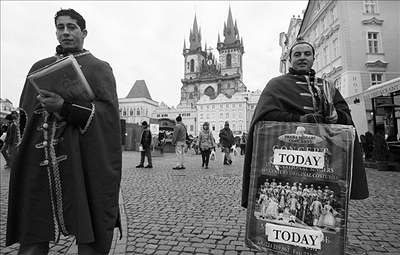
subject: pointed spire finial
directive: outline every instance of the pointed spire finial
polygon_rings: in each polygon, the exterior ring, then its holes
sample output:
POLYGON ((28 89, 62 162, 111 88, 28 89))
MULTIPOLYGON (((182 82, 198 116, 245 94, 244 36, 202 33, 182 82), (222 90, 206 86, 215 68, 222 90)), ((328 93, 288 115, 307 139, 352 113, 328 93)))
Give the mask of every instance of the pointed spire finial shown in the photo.
POLYGON ((191 30, 190 39, 189 44, 190 42, 190 47, 189 45, 190 50, 196 50, 200 48, 201 50, 201 28, 200 30, 197 21, 197 14, 195 13, 193 24, 193 26, 191 30))
POLYGON ((227 21, 228 22, 224 23, 224 32, 223 34, 225 38, 224 39, 224 43, 228 43, 229 44, 233 43, 238 39, 237 36, 237 24, 233 22, 231 7, 229 6, 228 16, 227 21))

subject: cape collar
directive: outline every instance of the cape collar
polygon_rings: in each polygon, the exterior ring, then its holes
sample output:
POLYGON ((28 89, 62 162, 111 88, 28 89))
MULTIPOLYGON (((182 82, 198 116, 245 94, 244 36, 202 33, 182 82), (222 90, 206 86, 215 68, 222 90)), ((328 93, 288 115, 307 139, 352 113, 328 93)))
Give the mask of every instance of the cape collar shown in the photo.
POLYGON ((291 66, 289 69, 289 73, 293 75, 304 75, 315 76, 315 72, 316 74, 315 70, 311 69, 309 70, 311 71, 302 71, 301 69, 301 71, 293 69, 291 66))
POLYGON ((90 53, 88 50, 84 49, 66 49, 64 48, 60 45, 59 44, 56 48, 56 56, 61 58, 71 54, 72 55, 75 57, 76 57, 88 54, 90 53))

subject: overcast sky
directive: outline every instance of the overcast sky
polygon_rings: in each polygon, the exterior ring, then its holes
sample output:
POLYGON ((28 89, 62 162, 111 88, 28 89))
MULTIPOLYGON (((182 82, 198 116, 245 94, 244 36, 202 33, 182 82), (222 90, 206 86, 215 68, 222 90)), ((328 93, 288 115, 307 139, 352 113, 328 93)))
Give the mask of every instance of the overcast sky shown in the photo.
POLYGON ((263 89, 267 81, 273 77, 279 75, 279 61, 281 50, 279 43, 279 32, 287 32, 291 16, 300 15, 307 5, 307 0, 299 1, 163 1, 22 1, 1 1, 1 98, 7 98, 17 107, 19 103, 19 99, 27 73, 34 62, 54 54, 57 43, 53 18, 56 12, 61 8, 72 8, 82 14, 87 24, 88 35, 83 46, 97 57, 106 61, 112 66, 117 83, 118 98, 126 97, 135 80, 145 80, 153 100, 166 103, 170 106, 175 106, 179 103, 183 74, 184 60, 182 53, 184 38, 188 47, 189 32, 192 27, 195 13, 202 33, 202 44, 215 49, 219 33, 223 41, 223 26, 227 19, 230 4, 233 18, 237 22, 240 36, 243 37, 245 52, 243 58, 243 81, 249 90, 263 89))

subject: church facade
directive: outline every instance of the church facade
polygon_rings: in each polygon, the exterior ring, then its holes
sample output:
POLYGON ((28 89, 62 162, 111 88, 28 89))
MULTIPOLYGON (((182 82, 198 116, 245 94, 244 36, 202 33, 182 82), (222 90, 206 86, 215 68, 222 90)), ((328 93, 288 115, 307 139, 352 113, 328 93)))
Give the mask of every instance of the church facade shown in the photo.
MULTIPOLYGON (((261 91, 249 92, 243 81, 243 57, 244 51, 243 40, 239 35, 237 22, 233 20, 231 9, 229 8, 227 20, 224 24, 222 41, 219 33, 216 48, 218 56, 213 53, 211 48, 202 45, 201 29, 198 25, 196 14, 189 36, 189 43, 183 42, 183 60, 184 76, 181 80, 182 85, 180 91, 181 95, 179 104, 175 107, 169 107, 164 102, 159 103, 157 108, 153 106, 155 101, 149 102, 150 95, 146 94, 146 105, 155 110, 147 114, 146 119, 175 119, 178 115, 182 116, 183 123, 186 125, 188 133, 194 136, 198 135, 205 121, 209 122, 215 137, 218 142, 218 134, 226 120, 231 122, 231 128, 237 136, 247 132, 254 109, 260 95, 261 91)), ((129 117, 131 107, 136 108, 132 103, 132 99, 123 99, 120 104, 121 117, 127 120, 127 124, 131 121, 137 122, 138 118, 129 117)))
POLYGON ((193 27, 190 31, 189 42, 188 48, 185 39, 183 48, 184 64, 184 76, 182 80, 181 95, 181 99, 178 106, 194 108, 202 96, 208 96, 211 100, 217 98, 221 93, 230 99, 236 92, 245 92, 247 89, 242 80, 243 75, 242 61, 242 57, 244 53, 243 39, 239 37, 239 32, 237 23, 233 21, 231 10, 229 7, 228 18, 224 25, 223 35, 224 37, 223 41, 220 40, 220 35, 218 34, 217 48, 219 55, 218 60, 207 45, 203 48, 201 41, 201 30, 198 26, 196 16, 194 19, 193 27))

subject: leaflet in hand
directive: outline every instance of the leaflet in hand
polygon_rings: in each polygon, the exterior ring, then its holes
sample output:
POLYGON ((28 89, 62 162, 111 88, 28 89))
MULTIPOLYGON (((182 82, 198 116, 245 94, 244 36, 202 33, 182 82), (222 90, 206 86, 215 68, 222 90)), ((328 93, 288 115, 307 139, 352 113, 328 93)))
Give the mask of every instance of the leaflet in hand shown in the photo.
POLYGON ((65 100, 70 102, 79 101, 92 101, 94 98, 94 94, 83 73, 80 68, 79 64, 73 56, 70 55, 29 74, 27 78, 39 93, 42 90, 47 90, 58 94, 65 100))

